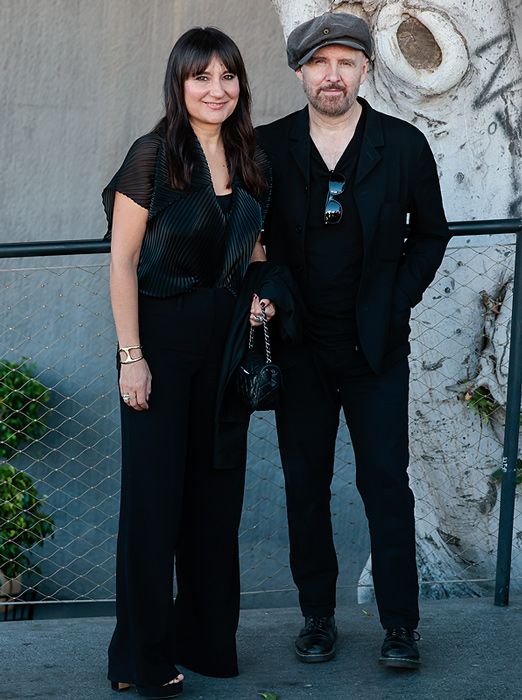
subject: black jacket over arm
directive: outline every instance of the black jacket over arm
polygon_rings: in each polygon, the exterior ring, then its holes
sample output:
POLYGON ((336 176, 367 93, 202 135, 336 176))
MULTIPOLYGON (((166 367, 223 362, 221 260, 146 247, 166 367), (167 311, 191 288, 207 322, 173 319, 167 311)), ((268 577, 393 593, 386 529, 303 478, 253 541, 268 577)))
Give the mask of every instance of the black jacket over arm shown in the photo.
MULTIPOLYGON (((244 468, 246 464, 247 452, 247 435, 250 418, 250 410, 235 391, 234 382, 234 374, 247 349, 250 325, 249 321, 252 296, 255 292, 262 298, 269 298, 275 305, 277 310, 274 318, 268 323, 272 348, 278 344, 295 345, 301 341, 301 321, 302 313, 295 283, 286 267, 267 262, 254 262, 249 265, 240 290, 230 327, 222 365, 218 391, 216 417, 216 437, 214 466, 219 469, 244 468)), ((273 361, 278 362, 277 350, 273 361)))
MULTIPOLYGON (((408 352, 409 310, 418 303, 440 264, 450 236, 444 214, 436 165, 427 140, 417 128, 403 121, 376 111, 360 98, 367 112, 365 131, 354 186, 354 195, 363 228, 364 260, 356 307, 357 323, 360 345, 373 371, 380 372, 386 359, 399 352, 408 352)), ((257 129, 258 140, 272 162, 272 199, 265 225, 265 240, 269 260, 288 265, 299 287, 304 288, 306 277, 305 241, 310 191, 310 144, 308 107, 300 111, 257 129)))

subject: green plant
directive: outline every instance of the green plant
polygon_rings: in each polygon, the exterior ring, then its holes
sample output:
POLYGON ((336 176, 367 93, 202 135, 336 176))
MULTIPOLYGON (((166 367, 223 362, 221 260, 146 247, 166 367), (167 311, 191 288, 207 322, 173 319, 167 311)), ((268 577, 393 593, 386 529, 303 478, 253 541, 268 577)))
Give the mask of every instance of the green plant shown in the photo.
POLYGON ((26 357, 19 361, 0 360, 0 457, 9 457, 22 445, 28 441, 40 438, 46 426, 42 419, 42 409, 49 400, 50 391, 34 377, 36 369, 35 365, 27 363, 26 357))
POLYGON ((25 472, 16 469, 8 463, 1 463, 0 468, 0 568, 7 578, 15 578, 30 566, 30 562, 25 551, 37 544, 42 545, 45 538, 54 536, 54 522, 52 518, 41 511, 42 501, 37 492, 32 478, 25 472))
POLYGON ((478 412, 482 419, 487 423, 491 417, 501 406, 494 398, 487 386, 480 386, 472 391, 468 390, 464 396, 464 398, 468 403, 468 407, 478 412))

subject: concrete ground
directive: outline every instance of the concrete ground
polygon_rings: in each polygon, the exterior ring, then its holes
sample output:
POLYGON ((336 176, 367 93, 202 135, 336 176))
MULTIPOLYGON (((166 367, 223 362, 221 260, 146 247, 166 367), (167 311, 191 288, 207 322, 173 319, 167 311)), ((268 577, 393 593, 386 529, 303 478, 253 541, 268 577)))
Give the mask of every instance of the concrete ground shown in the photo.
MULTIPOLYGON (((376 660, 383 635, 373 607, 343 606, 338 609, 337 618, 340 634, 336 659, 327 664, 304 665, 294 658, 292 640, 301 623, 296 609, 244 610, 241 617, 239 641, 241 675, 234 679, 210 679, 187 672, 183 698, 195 700, 257 700, 266 692, 275 693, 278 700, 305 700, 310 697, 328 700, 389 700, 414 698, 420 700, 521 700, 522 693, 522 597, 516 597, 507 608, 495 607, 490 598, 429 601, 422 602, 421 649, 423 668, 414 672, 385 670, 377 665, 376 660)), ((97 700, 138 697, 133 691, 119 695, 113 694, 105 677, 106 648, 114 623, 113 619, 102 617, 8 622, 0 623, 0 700, 97 700)))

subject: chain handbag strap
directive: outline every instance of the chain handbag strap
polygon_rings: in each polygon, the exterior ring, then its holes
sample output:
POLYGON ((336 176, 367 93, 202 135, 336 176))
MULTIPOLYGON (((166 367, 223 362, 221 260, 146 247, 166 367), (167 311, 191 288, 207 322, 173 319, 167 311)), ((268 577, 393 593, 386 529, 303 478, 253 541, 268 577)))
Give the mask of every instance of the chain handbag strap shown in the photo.
MULTIPOLYGON (((261 311, 263 327, 265 347, 265 352, 267 364, 272 362, 270 340, 268 328, 268 321, 265 310, 265 305, 261 303, 261 311)), ((255 327, 250 326, 249 339, 248 347, 251 351, 254 346, 254 337, 255 327)))

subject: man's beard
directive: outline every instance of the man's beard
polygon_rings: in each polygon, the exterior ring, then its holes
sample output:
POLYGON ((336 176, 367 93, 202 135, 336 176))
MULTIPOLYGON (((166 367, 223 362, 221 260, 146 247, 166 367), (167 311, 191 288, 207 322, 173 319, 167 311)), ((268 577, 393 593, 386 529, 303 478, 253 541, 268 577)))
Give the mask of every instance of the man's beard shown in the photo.
POLYGON ((356 102, 358 91, 358 87, 350 92, 341 84, 330 84, 326 87, 332 89, 338 89, 343 91, 342 95, 331 96, 322 88, 314 93, 304 81, 303 86, 306 95, 310 103, 315 110, 323 115, 334 116, 340 116, 347 113, 353 106, 356 102))

